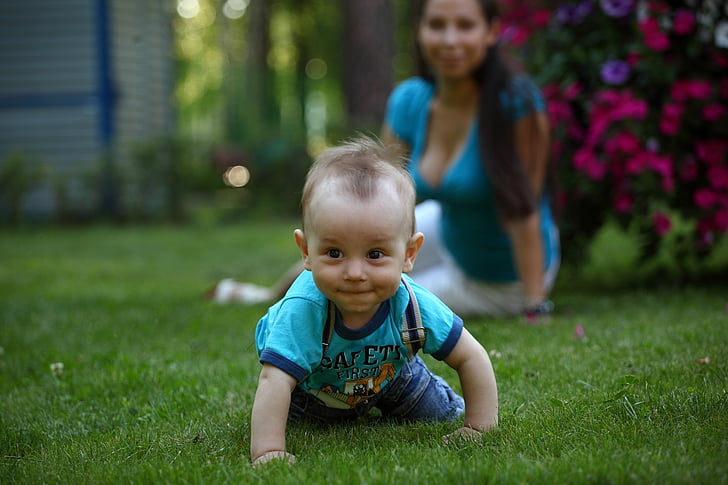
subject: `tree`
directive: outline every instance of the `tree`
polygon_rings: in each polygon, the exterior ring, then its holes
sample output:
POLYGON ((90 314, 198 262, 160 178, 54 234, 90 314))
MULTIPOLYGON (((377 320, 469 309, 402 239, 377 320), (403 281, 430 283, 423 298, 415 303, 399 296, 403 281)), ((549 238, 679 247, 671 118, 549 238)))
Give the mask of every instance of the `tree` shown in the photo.
POLYGON ((246 132, 242 138, 248 142, 260 141, 271 128, 278 125, 279 121, 276 115, 278 111, 273 90, 273 75, 268 64, 268 58, 270 47, 269 29, 270 19, 270 13, 268 3, 264 0, 252 0, 248 6, 247 43, 247 59, 245 72, 244 109, 239 110, 244 118, 244 128, 246 132))
POLYGON ((381 123, 385 110, 387 98, 392 88, 393 80, 394 48, 394 14, 391 0, 344 0, 344 50, 344 86, 347 114, 351 126, 362 128, 381 123))

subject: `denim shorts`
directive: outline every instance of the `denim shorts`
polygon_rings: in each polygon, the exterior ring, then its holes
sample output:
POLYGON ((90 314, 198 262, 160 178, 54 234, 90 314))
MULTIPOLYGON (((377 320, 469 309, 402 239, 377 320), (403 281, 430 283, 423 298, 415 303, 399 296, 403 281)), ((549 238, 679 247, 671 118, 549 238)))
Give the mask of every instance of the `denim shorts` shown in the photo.
POLYGON ((312 419, 316 421, 331 422, 353 420, 368 413, 374 407, 378 408, 384 417, 412 421, 424 420, 437 421, 452 421, 464 413, 464 399, 454 392, 444 379, 432 373, 420 357, 416 356, 404 366, 392 383, 380 394, 354 409, 336 409, 325 406, 298 386, 293 390, 288 419, 291 424, 304 419, 312 419))

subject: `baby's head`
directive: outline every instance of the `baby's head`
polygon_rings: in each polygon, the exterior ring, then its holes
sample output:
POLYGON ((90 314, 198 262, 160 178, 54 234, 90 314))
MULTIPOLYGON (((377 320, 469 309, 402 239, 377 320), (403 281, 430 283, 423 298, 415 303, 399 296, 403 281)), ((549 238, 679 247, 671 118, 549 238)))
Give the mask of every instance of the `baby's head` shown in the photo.
POLYGON ((371 319, 383 301, 393 296, 399 287, 402 272, 410 272, 423 239, 422 233, 414 233, 414 215, 415 193, 412 181, 398 155, 370 138, 360 138, 322 152, 308 173, 302 197, 303 228, 295 231, 295 237, 302 254, 305 269, 311 271, 317 287, 340 311, 345 325, 357 328, 371 319))
POLYGON ((408 237, 414 233, 414 209, 416 198, 413 182, 406 169, 405 162, 394 148, 384 146, 374 139, 362 136, 337 146, 326 149, 315 161, 308 173, 302 196, 301 202, 304 230, 312 224, 311 209, 320 196, 326 198, 332 195, 349 196, 355 200, 364 201, 379 197, 396 199, 397 202, 391 205, 389 212, 399 212, 402 216, 408 237))

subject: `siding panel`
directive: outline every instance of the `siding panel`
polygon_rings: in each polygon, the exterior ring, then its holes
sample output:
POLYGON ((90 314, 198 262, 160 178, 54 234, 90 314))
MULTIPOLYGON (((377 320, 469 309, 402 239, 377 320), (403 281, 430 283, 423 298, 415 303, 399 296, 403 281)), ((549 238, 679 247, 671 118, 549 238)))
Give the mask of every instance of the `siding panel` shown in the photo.
MULTIPOLYGON (((31 215, 52 216, 57 209, 57 186, 64 185, 70 193, 69 206, 86 212, 97 203, 88 187, 89 174, 99 171, 105 149, 102 138, 102 115, 105 101, 101 96, 100 84, 97 0, 0 0, 0 136, 0 165, 10 151, 23 150, 31 159, 42 161, 47 168, 48 179, 27 197, 26 212, 31 215)), ((115 163, 122 172, 129 163, 129 148, 138 142, 170 133, 172 128, 172 35, 167 0, 108 0, 111 73, 115 99, 112 105, 112 145, 115 163)))

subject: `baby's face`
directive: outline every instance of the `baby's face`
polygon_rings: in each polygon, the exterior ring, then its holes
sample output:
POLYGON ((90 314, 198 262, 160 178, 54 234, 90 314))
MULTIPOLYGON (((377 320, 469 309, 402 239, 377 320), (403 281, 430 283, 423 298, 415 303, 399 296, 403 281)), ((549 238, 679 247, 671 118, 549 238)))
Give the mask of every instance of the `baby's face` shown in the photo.
POLYGON ((378 194, 370 200, 360 200, 337 189, 321 189, 309 205, 305 234, 297 232, 297 239, 303 253, 305 268, 312 271, 315 283, 325 296, 336 303, 347 325, 355 326, 366 324, 376 312, 382 302, 394 295, 399 286, 401 273, 410 271, 419 246, 411 235, 411 221, 393 187, 389 188, 385 186, 381 187, 378 194))

